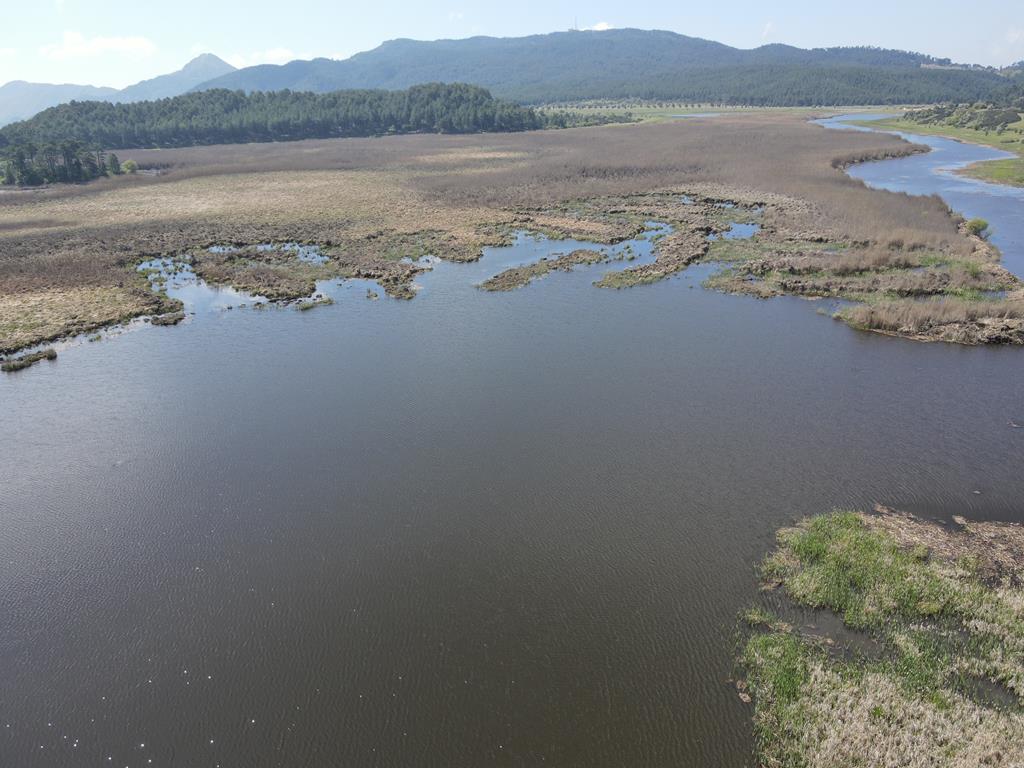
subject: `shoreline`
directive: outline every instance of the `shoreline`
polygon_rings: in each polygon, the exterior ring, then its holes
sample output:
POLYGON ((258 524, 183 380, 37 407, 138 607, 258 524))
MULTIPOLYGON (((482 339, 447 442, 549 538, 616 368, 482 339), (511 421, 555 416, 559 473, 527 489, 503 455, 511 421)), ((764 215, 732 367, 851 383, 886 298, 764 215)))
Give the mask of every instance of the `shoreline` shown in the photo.
POLYGON ((959 129, 954 126, 941 126, 923 123, 917 123, 900 119, 850 121, 851 125, 870 128, 882 132, 895 132, 938 137, 964 144, 988 148, 1008 153, 1011 157, 976 161, 962 168, 952 169, 951 173, 987 183, 1018 188, 1024 187, 1024 150, 1010 149, 1003 144, 976 136, 980 132, 974 129, 959 129), (1000 178, 986 172, 996 163, 1011 164, 1010 178, 1000 178), (969 135, 961 135, 956 131, 972 131, 969 135))

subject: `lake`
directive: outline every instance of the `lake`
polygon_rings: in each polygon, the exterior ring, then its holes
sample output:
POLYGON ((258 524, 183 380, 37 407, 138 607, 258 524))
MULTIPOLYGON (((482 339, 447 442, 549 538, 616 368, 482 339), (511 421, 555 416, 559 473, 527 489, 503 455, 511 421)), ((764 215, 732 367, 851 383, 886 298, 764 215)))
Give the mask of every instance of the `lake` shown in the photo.
MULTIPOLYGON (((23 766, 408 766, 740 766, 752 764, 751 711, 732 686, 739 612, 758 597, 756 564, 772 546, 775 530, 807 514, 880 502, 931 516, 1023 520, 1024 358, 1020 350, 927 344, 857 332, 816 312, 828 302, 727 296, 700 289, 704 266, 656 284, 614 292, 591 286, 609 264, 552 274, 515 292, 486 294, 474 285, 509 266, 575 245, 525 238, 472 264, 436 264, 413 301, 367 300, 367 282, 325 286, 336 302, 313 310, 236 308, 245 298, 195 299, 189 321, 173 328, 142 327, 62 350, 59 359, 0 379, 3 420, 0 561, 0 764, 23 766)), ((850 172, 874 184, 942 194, 967 215, 988 218, 1009 266, 1024 264, 1024 230, 1019 197, 937 172, 933 163, 957 163, 981 148, 944 145, 929 155, 856 167, 850 172)))

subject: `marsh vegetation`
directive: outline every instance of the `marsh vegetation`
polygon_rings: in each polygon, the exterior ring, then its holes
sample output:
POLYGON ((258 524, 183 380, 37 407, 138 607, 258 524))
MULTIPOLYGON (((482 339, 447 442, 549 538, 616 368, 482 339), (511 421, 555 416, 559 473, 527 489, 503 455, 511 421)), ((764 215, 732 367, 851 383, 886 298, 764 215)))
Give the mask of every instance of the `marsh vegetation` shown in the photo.
POLYGON ((879 506, 873 515, 842 511, 808 519, 778 533, 778 548, 761 566, 765 587, 785 595, 747 613, 753 629, 740 654, 748 678, 739 687, 753 696, 759 757, 764 766, 947 766, 1016 765, 1024 758, 1024 595, 1024 528, 1011 524, 970 522, 957 518, 955 527, 947 527, 879 506), (788 604, 837 615, 845 629, 830 633, 796 613, 789 620, 781 615, 788 604), (857 635, 870 637, 870 644, 856 643, 857 635))
POLYGON ((10 373, 25 369, 43 360, 53 360, 57 358, 57 352, 52 348, 47 348, 36 352, 22 355, 18 357, 3 361, 0 365, 0 370, 10 373))
MULTIPOLYGON (((758 295, 785 293, 908 301, 927 294, 963 303, 977 292, 1015 290, 1015 281, 997 265, 997 252, 964 233, 942 200, 869 190, 836 170, 851 161, 911 153, 911 146, 887 135, 826 132, 791 113, 727 113, 714 120, 475 136, 424 135, 188 148, 134 153, 141 168, 161 171, 77 187, 5 195, 0 202, 0 348, 8 351, 142 315, 180 311, 181 307, 155 292, 134 266, 146 258, 189 256, 198 277, 278 299, 310 297, 319 278, 372 278, 394 297, 412 298, 412 279, 427 267, 416 260, 426 254, 453 261, 477 260, 484 247, 509 244, 517 230, 608 244, 638 236, 650 220, 671 224, 675 230, 655 243, 656 261, 611 274, 606 286, 617 287, 659 280, 706 256, 725 259, 736 245, 709 244, 708 235, 727 228, 738 212, 715 208, 714 201, 734 201, 750 212, 759 207, 761 230, 734 267, 734 277, 715 286, 758 295), (317 244, 327 259, 321 263, 304 262, 288 250, 256 247, 276 243, 317 244), (684 194, 702 204, 687 206, 684 194)), ((991 305, 978 302, 981 323, 991 305)))

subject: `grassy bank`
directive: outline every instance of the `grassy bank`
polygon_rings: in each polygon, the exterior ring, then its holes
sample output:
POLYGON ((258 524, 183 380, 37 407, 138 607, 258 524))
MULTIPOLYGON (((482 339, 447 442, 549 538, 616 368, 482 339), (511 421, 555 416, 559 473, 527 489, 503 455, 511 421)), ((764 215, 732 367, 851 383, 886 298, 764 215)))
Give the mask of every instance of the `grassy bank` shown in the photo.
POLYGON ((830 622, 788 623, 763 607, 748 612, 748 622, 754 627, 740 654, 748 679, 739 685, 753 696, 759 758, 764 766, 1012 766, 1024 760, 1024 528, 1013 525, 959 521, 955 530, 880 507, 873 516, 843 511, 809 519, 778 534, 778 549, 765 560, 762 572, 768 590, 780 590, 766 600, 782 612, 814 609, 836 615, 843 622, 831 633, 820 630, 830 622))
POLYGON ((1011 125, 1002 133, 949 125, 920 123, 907 120, 891 119, 875 121, 861 121, 855 124, 880 129, 946 137, 966 142, 988 146, 1015 154, 1016 158, 975 163, 959 172, 964 175, 981 180, 1024 187, 1024 121, 1011 125))

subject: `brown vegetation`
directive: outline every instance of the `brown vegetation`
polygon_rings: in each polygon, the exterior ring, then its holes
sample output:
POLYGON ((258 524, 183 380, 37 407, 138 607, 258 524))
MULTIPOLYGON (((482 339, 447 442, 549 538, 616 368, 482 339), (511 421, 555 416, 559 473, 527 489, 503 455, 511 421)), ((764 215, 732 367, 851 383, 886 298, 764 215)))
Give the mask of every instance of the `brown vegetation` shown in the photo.
POLYGON ((605 252, 594 250, 578 249, 565 254, 559 254, 550 259, 546 257, 532 264, 510 268, 483 282, 480 286, 485 291, 509 291, 526 285, 532 281, 553 271, 571 271, 573 267, 578 265, 602 263, 609 261, 611 257, 605 252))
POLYGON ((667 189, 708 199, 743 200, 764 204, 762 239, 788 249, 793 243, 856 243, 868 248, 902 239, 906 247, 969 259, 974 249, 940 200, 870 190, 834 170, 835 159, 909 152, 909 146, 888 135, 826 131, 789 112, 726 115, 715 120, 618 126, 549 132, 463 136, 421 135, 133 152, 141 167, 161 171, 123 181, 0 196, 0 349, 8 351, 60 335, 98 327, 134 316, 171 311, 133 268, 143 258, 190 255, 199 276, 267 295, 292 298, 308 295, 319 276, 376 278, 391 295, 410 297, 412 280, 423 267, 402 258, 430 254, 453 260, 477 259, 483 246, 505 244, 520 229, 609 243, 636 236, 648 215, 684 225, 657 244, 657 263, 616 274, 615 281, 646 282, 676 271, 705 253, 707 232, 723 228, 731 211, 717 211, 718 219, 667 207, 667 189), (210 245, 315 242, 330 256, 330 267, 280 263, 271 252, 245 252, 241 258, 208 253, 210 245))

